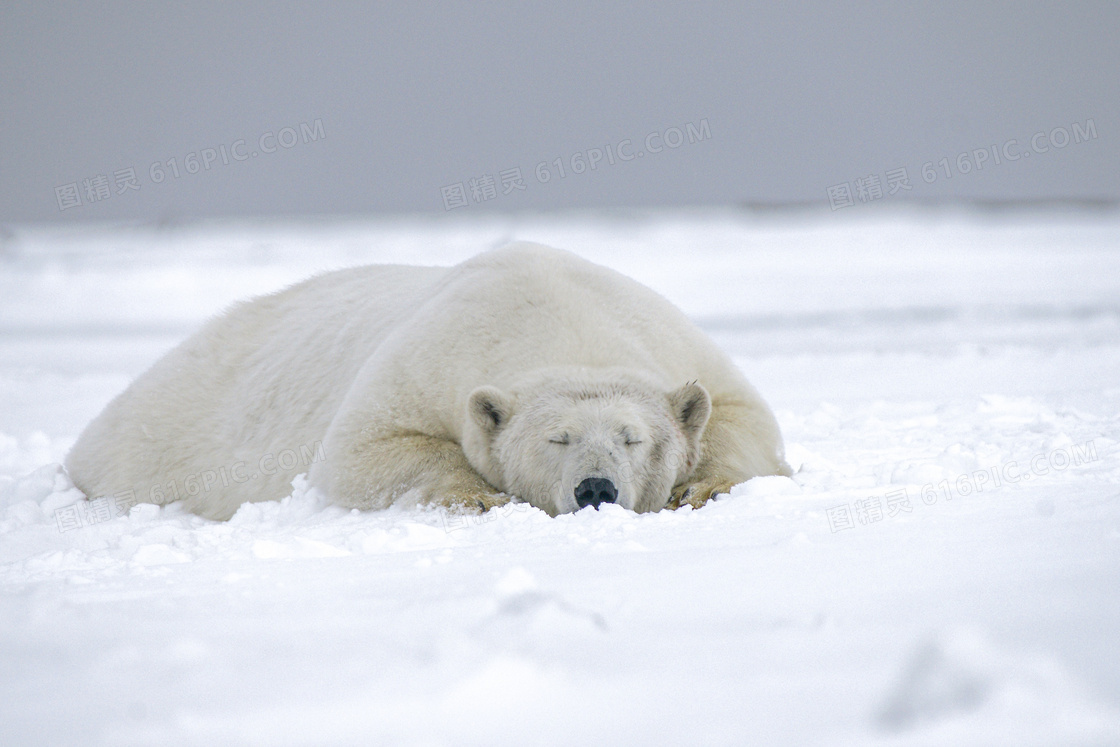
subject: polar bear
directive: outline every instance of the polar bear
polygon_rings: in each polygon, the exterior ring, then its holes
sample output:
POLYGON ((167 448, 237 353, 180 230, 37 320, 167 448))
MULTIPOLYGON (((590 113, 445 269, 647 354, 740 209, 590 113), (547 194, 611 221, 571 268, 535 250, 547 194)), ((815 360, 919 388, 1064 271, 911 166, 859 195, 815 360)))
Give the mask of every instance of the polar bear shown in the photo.
POLYGON ((156 503, 176 501, 204 517, 228 520, 245 501, 277 500, 290 494, 292 478, 306 471, 311 484, 340 505, 364 509, 423 503, 480 512, 516 498, 554 515, 611 502, 640 513, 704 501, 755 475, 789 474, 779 428, 769 408, 726 355, 666 299, 627 277, 563 251, 531 243, 514 243, 451 267, 369 266, 335 271, 233 307, 163 357, 90 423, 66 458, 72 481, 87 495, 156 503))

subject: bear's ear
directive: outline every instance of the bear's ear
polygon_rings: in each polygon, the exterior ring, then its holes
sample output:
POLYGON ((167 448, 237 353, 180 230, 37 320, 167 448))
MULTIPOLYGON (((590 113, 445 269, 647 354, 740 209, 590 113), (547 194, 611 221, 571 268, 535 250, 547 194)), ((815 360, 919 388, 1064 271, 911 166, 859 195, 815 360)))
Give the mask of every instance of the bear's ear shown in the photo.
POLYGON ((476 389, 470 394, 468 402, 468 414, 482 432, 491 435, 506 425, 512 413, 512 399, 494 386, 483 386, 476 389))
POLYGON ((707 423, 711 413, 711 402, 709 394, 703 386, 694 381, 686 384, 668 395, 670 406, 674 415, 686 434, 690 436, 698 435, 703 429, 707 423))

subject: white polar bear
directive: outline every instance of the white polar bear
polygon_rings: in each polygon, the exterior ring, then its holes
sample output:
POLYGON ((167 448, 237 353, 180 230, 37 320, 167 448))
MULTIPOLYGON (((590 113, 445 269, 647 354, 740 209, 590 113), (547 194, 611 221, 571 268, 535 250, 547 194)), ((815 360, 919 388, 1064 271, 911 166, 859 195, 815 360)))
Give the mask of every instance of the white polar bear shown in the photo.
POLYGON ((302 472, 334 502, 354 508, 384 508, 395 502, 428 503, 483 510, 517 497, 554 515, 609 501, 640 512, 703 502, 756 475, 789 474, 777 423, 766 404, 724 353, 667 300, 627 277, 559 250, 519 242, 451 267, 368 266, 332 272, 231 308, 159 360, 88 426, 66 459, 71 478, 90 498, 108 495, 158 504, 175 500, 207 518, 227 519, 246 501, 277 500, 289 494, 292 479, 302 472))

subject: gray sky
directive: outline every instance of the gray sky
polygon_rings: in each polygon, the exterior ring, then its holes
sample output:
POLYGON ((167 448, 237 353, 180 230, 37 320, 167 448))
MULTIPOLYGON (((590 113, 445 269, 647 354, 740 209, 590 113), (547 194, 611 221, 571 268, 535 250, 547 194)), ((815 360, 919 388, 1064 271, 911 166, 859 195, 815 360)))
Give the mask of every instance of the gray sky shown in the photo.
POLYGON ((461 183, 467 204, 454 211, 802 202, 829 204, 828 188, 846 183, 858 210, 861 185, 867 202, 942 199, 1120 199, 1120 3, 745 4, 493 3, 213 4, 11 2, 0 7, 0 222, 185 219, 214 216, 447 212, 443 188, 461 183), (504 194, 499 173, 520 167, 525 188, 504 194), (912 189, 889 194, 888 173, 904 167, 912 189), (117 183, 131 167, 138 190, 117 183), (582 168, 598 148, 596 169, 582 168), (495 180, 492 198, 482 177, 495 180))

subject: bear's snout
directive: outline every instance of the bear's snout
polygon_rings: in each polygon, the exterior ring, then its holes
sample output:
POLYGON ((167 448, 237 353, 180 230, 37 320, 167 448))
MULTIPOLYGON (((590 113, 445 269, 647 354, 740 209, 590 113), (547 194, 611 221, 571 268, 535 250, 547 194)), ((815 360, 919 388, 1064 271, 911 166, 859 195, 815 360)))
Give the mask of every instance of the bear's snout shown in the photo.
POLYGON ((575 490, 575 497, 578 505, 581 509, 589 505, 593 506, 597 509, 601 503, 614 503, 617 498, 618 492, 614 485, 609 479, 601 478, 588 478, 581 481, 575 490))

